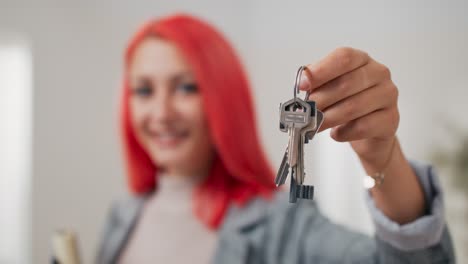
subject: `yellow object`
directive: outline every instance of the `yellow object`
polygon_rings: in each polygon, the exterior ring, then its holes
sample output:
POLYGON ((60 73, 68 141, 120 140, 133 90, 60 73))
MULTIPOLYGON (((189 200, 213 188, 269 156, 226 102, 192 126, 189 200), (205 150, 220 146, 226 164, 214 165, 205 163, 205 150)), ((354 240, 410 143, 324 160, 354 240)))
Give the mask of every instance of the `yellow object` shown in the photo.
POLYGON ((69 230, 57 230, 52 237, 52 250, 55 261, 61 264, 80 264, 80 260, 78 250, 78 245, 76 236, 74 232, 69 230))

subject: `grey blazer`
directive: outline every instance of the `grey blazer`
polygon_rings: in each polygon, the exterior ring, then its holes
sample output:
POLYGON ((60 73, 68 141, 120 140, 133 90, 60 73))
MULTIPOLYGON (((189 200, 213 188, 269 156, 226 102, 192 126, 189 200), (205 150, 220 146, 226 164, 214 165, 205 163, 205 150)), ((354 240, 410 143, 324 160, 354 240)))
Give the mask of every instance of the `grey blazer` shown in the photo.
MULTIPOLYGON (((244 207, 231 206, 219 230, 218 243, 216 251, 213 257, 213 263, 266 263, 270 264, 281 263, 435 263, 455 263, 455 259, 451 239, 447 228, 443 222, 439 228, 431 215, 438 208, 428 208, 428 216, 420 218, 424 230, 414 231, 421 227, 410 226, 397 231, 385 230, 394 233, 402 232, 402 235, 397 235, 404 243, 413 240, 423 246, 415 246, 410 249, 400 247, 385 236, 379 236, 379 223, 376 223, 377 234, 374 238, 353 231, 329 221, 319 210, 315 202, 301 199, 297 204, 288 203, 288 193, 279 191, 271 202, 257 198, 244 207), (429 234, 434 233, 439 229, 441 234, 429 234), (430 239, 426 237, 436 237, 430 239)), ((115 203, 107 220, 96 262, 102 264, 115 263, 129 238, 137 220, 141 213, 142 206, 145 201, 146 197, 135 197, 115 203)), ((422 181, 427 197, 428 187, 433 189, 424 177, 435 179, 431 167, 422 167, 413 163, 413 167, 422 181)), ((438 194, 433 194, 431 199, 435 199, 438 194)))

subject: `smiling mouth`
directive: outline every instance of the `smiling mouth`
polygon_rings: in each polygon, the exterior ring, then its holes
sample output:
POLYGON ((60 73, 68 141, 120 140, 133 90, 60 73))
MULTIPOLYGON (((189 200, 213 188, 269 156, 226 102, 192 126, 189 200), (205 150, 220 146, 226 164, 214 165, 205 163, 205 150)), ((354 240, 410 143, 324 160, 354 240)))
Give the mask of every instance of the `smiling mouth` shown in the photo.
POLYGON ((151 136, 152 139, 159 147, 164 148, 171 148, 175 147, 188 137, 189 134, 188 131, 181 131, 183 132, 176 131, 172 131, 170 132, 161 132, 153 133, 151 136))

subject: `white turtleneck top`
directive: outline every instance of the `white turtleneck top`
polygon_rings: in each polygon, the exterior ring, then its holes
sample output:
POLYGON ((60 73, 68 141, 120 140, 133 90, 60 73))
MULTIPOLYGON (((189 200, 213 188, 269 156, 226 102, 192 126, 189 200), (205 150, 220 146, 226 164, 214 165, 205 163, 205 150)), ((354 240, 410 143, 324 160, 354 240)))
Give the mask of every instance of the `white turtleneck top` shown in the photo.
POLYGON ((192 194, 199 181, 193 178, 186 178, 161 175, 158 180, 158 190, 146 201, 139 219, 119 260, 119 264, 140 263, 209 263, 213 257, 217 241, 217 236, 215 231, 210 230, 197 219, 192 210, 192 194))

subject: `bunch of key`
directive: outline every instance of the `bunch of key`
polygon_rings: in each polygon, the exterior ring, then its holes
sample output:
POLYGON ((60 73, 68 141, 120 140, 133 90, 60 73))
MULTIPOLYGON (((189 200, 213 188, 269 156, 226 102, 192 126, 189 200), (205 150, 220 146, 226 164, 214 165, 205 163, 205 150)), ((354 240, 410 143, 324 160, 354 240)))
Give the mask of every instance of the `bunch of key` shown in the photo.
POLYGON ((284 103, 280 104, 280 131, 288 133, 289 137, 288 144, 275 180, 277 186, 284 184, 291 169, 290 196, 289 201, 294 204, 298 198, 303 199, 313 199, 314 187, 310 185, 303 185, 305 176, 304 165, 304 145, 311 141, 320 127, 323 121, 323 113, 317 109, 314 101, 308 100, 309 94, 308 91, 304 100, 296 96, 299 91, 298 83, 306 66, 301 66, 298 71, 296 77, 296 82, 294 88, 294 98, 284 103))

